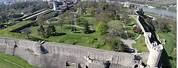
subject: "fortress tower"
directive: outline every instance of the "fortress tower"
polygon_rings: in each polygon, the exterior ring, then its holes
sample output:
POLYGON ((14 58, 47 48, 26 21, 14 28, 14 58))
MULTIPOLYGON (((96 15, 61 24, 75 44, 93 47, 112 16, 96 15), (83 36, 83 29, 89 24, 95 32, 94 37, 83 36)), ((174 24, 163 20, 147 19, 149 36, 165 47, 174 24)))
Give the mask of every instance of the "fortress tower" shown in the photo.
POLYGON ((159 43, 159 42, 152 40, 153 38, 151 37, 153 37, 152 33, 144 33, 145 41, 146 44, 149 51, 149 54, 147 62, 148 67, 152 68, 157 67, 158 67, 158 63, 160 59, 163 48, 162 44, 159 43))

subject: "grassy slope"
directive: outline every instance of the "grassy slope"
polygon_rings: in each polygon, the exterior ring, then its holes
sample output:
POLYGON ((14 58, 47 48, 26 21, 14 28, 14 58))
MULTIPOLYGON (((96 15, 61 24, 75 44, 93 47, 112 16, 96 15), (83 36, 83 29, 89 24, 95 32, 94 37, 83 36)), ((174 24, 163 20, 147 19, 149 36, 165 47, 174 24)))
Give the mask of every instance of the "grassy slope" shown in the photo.
POLYGON ((19 68, 23 67, 26 68, 33 68, 33 66, 28 64, 26 61, 18 57, 12 56, 2 53, 0 53, 0 68, 19 68))
POLYGON ((148 52, 148 51, 147 47, 145 43, 145 39, 143 35, 137 40, 136 41, 135 45, 134 43, 133 46, 135 48, 137 48, 138 52, 141 52, 139 53, 144 52, 148 52))
MULTIPOLYGON (((96 35, 95 33, 89 34, 84 34, 81 29, 78 29, 80 33, 75 33, 71 32, 71 31, 70 27, 66 26, 63 26, 61 30, 61 27, 57 25, 55 26, 57 31, 57 32, 62 33, 60 32, 66 33, 66 35, 56 36, 52 36, 48 38, 42 38, 42 37, 38 35, 37 28, 39 27, 32 27, 32 32, 31 36, 34 38, 39 39, 43 39, 53 42, 65 43, 74 44, 78 44, 84 46, 96 48, 101 49, 107 50, 111 50, 111 46, 107 45, 108 44, 101 46, 102 43, 103 45, 103 42, 99 40, 95 40, 93 39, 97 39, 101 38, 97 36, 96 35)), ((31 21, 25 21, 21 22, 16 24, 17 25, 11 26, 3 30, 0 30, 0 37, 11 37, 21 39, 26 39, 27 37, 23 34, 11 32, 8 31, 10 31, 17 28, 22 26, 28 23, 29 22, 31 21)), ((90 24, 94 24, 95 21, 96 23, 96 19, 94 18, 89 17, 85 17, 89 22, 90 24)))
POLYGON ((164 47, 169 57, 172 57, 172 59, 169 59, 171 63, 172 68, 176 68, 176 48, 175 50, 176 46, 176 36, 172 33, 160 33, 159 31, 158 35, 159 35, 161 39, 165 39, 166 41, 166 45, 165 43, 164 47))
POLYGON ((32 21, 22 21, 24 22, 20 22, 15 25, 14 25, 2 30, 0 30, 0 36, 3 37, 11 37, 20 38, 24 38, 24 35, 17 33, 10 32, 10 31, 20 27, 31 22, 32 21))
MULTIPOLYGON (((144 36, 143 35, 138 39, 137 39, 135 44, 133 44, 133 47, 137 49, 138 51, 138 52, 142 53, 140 52, 148 52, 147 45, 146 47, 144 36)), ((136 21, 136 17, 138 16, 132 15, 131 14, 132 19, 134 19, 136 21)), ((134 23, 137 24, 136 22, 134 23)))
MULTIPOLYGON (((98 45, 101 44, 104 42, 99 43, 101 42, 99 40, 95 40, 93 39, 98 39, 99 37, 95 34, 97 33, 85 34, 80 30, 78 32, 80 33, 75 33, 71 32, 71 28, 70 30, 69 27, 66 26, 62 27, 62 31, 60 26, 55 26, 57 31, 57 32, 62 33, 66 33, 65 35, 57 36, 52 36, 48 38, 45 39, 47 40, 53 42, 65 43, 72 44, 77 44, 82 46, 86 46, 89 47, 102 49, 107 50, 111 50, 111 46, 106 45, 100 46, 98 45)), ((31 35, 34 37, 36 37, 41 38, 38 34, 37 29, 39 27, 33 27, 32 30, 33 31, 31 35)), ((44 39, 46 38, 43 38, 44 39)))

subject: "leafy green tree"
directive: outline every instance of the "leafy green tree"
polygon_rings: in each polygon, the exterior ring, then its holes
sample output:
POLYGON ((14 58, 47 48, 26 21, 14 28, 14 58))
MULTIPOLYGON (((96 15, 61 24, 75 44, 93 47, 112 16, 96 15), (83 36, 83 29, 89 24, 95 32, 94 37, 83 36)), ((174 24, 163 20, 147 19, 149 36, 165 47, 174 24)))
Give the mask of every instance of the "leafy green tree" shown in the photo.
POLYGON ((24 33, 27 37, 28 40, 30 37, 31 30, 28 28, 27 28, 23 30, 23 35, 24 33))
MULTIPOLYGON (((121 21, 117 20, 113 21, 111 21, 107 23, 109 28, 108 31, 110 36, 121 36, 121 38, 124 33, 124 29, 123 24, 121 21)), ((124 36, 125 36, 125 35, 124 34, 124 36)))
POLYGON ((108 22, 113 18, 112 14, 109 12, 100 12, 100 14, 95 14, 96 19, 97 21, 108 22))
POLYGON ((48 26, 46 31, 47 35, 50 35, 48 36, 55 34, 56 33, 56 29, 55 29, 54 25, 50 25, 48 26))
POLYGON ((3 23, 8 21, 8 17, 6 16, 9 15, 5 12, 1 12, 0 15, 0 22, 4 22, 3 23))
POLYGON ((82 15, 85 15, 87 12, 86 5, 85 4, 80 2, 79 4, 79 8, 82 15))
POLYGON ((90 27, 88 26, 90 26, 88 22, 88 20, 85 20, 87 19, 80 17, 82 18, 77 18, 77 21, 78 25, 83 25, 84 29, 83 28, 83 32, 87 34, 91 32, 90 27))
POLYGON ((99 22, 96 27, 96 31, 99 35, 103 35, 107 33, 108 26, 107 23, 103 22, 99 22))
POLYGON ((79 17, 79 19, 78 17, 76 21, 78 25, 82 25, 86 22, 88 21, 84 18, 83 17, 79 17))
POLYGON ((41 14, 37 16, 37 21, 38 25, 43 25, 45 20, 46 20, 44 16, 41 14))
POLYGON ((113 39, 112 43, 111 41, 112 49, 115 51, 120 52, 124 51, 124 46, 125 46, 122 41, 117 39, 113 39))
POLYGON ((56 33, 56 30, 54 25, 50 25, 50 27, 52 31, 52 33, 56 33))
POLYGON ((40 36, 41 34, 43 38, 44 36, 45 38, 48 37, 43 26, 41 24, 38 30, 40 36))
POLYGON ((91 32, 89 25, 89 23, 87 22, 85 23, 84 24, 84 31, 83 29, 84 33, 86 33, 87 34, 91 32))
POLYGON ((57 26, 58 24, 61 28, 61 33, 63 31, 62 28, 64 24, 64 22, 60 17, 58 20, 57 26))

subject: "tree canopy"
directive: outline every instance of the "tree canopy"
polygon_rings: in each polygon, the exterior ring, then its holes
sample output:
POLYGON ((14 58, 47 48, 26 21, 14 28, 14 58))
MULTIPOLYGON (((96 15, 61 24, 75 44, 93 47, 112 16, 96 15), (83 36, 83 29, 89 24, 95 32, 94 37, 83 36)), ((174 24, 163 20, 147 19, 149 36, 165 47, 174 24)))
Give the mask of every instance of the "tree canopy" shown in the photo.
POLYGON ((96 31, 99 35, 103 35, 107 33, 108 26, 107 23, 103 22, 99 22, 96 27, 96 31))

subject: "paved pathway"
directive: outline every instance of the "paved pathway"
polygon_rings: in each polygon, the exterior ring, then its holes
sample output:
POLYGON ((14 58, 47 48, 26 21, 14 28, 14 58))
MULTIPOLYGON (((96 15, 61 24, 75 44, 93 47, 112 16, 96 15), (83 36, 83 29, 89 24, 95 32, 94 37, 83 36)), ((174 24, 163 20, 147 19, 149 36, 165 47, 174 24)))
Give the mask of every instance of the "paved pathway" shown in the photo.
POLYGON ((141 34, 139 34, 139 36, 134 40, 138 40, 141 36, 141 34))
POLYGON ((122 42, 127 45, 131 48, 133 48, 132 45, 132 44, 136 43, 136 41, 131 39, 121 39, 122 42))

